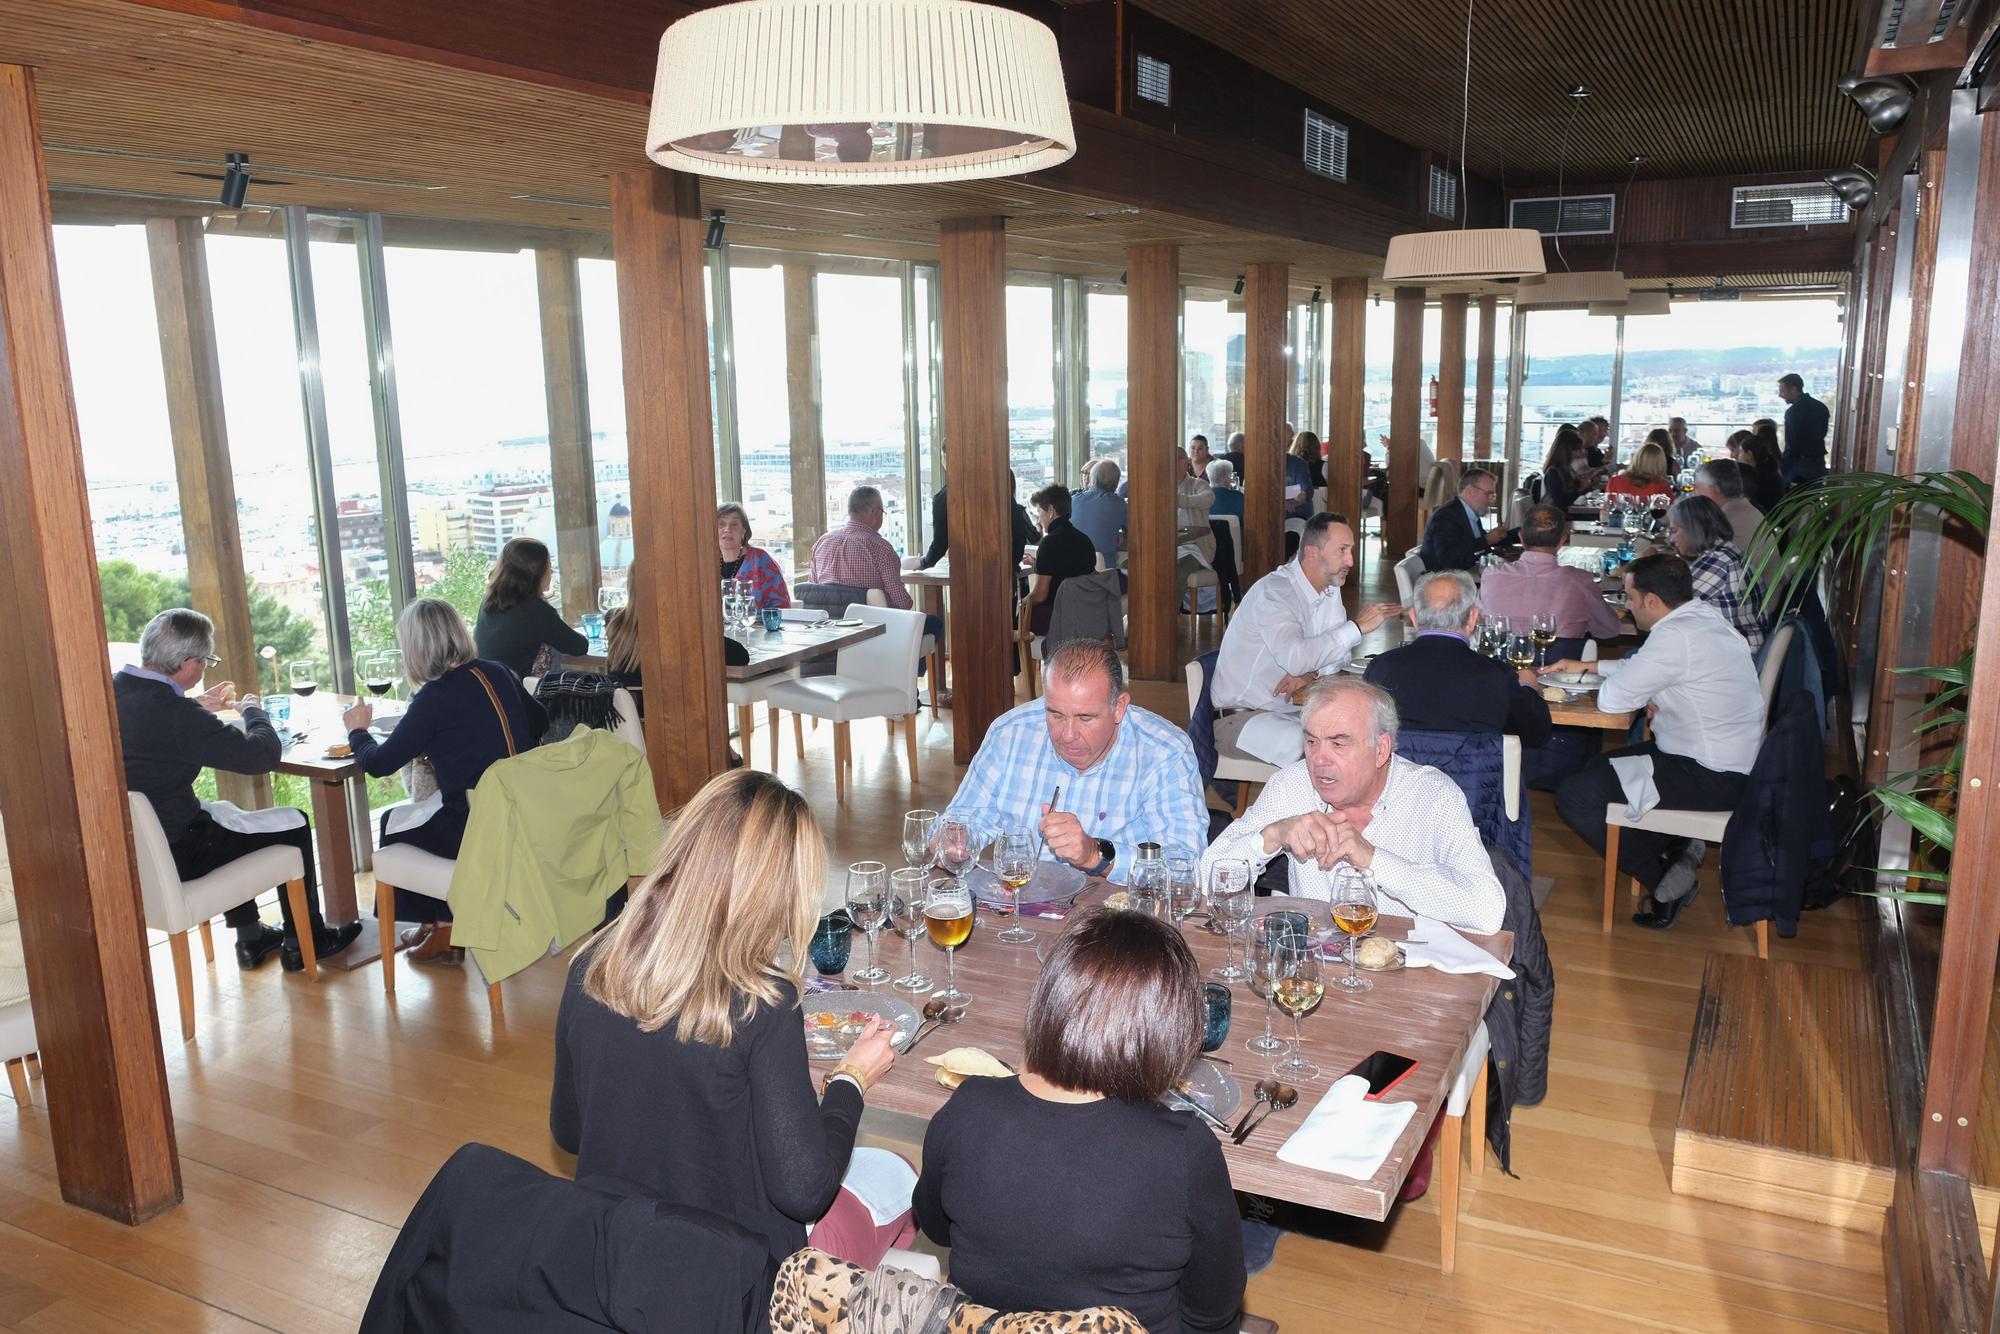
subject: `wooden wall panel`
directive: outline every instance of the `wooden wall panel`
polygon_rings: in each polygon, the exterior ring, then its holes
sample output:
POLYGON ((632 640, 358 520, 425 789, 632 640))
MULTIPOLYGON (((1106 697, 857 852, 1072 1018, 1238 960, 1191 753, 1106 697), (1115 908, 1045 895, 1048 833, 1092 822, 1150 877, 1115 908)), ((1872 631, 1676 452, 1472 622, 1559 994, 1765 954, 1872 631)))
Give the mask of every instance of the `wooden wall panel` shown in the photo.
POLYGON ((1329 365, 1330 407, 1327 452, 1328 509, 1348 516, 1358 532, 1361 521, 1360 494, 1365 478, 1363 461, 1365 448, 1364 401, 1367 283, 1366 279, 1337 279, 1331 286, 1327 310, 1331 325, 1329 365))
POLYGON ((1464 461, 1466 327, 1468 298, 1463 294, 1446 294, 1440 298, 1441 317, 1436 457, 1441 461, 1446 459, 1464 461))
POLYGON ((1387 512, 1383 523, 1385 554, 1390 561, 1401 559, 1405 551, 1419 542, 1418 507, 1422 478, 1420 470, 1422 345, 1426 290, 1418 287, 1398 287, 1395 293, 1387 512))
POLYGON ((1011 504, 1007 419, 1006 254, 1004 220, 996 216, 948 220, 941 225, 939 280, 948 510, 952 554, 950 639, 954 647, 954 759, 961 764, 971 761, 993 720, 1013 705, 1014 688, 1009 655, 1004 646, 1012 635, 1011 504))
POLYGON ((1245 271, 1246 338, 1244 383, 1245 457, 1245 502, 1244 549, 1241 562, 1242 586, 1246 588, 1284 561, 1285 454, 1291 442, 1284 435, 1287 369, 1283 350, 1290 307, 1287 291, 1288 265, 1249 264, 1245 271))
POLYGON ((535 252, 557 542, 557 563, 562 575, 564 617, 572 624, 598 609, 597 595, 602 579, 587 366, 576 255, 562 248, 542 248, 535 252))
POLYGON ((181 1183, 148 958, 118 730, 115 723, 82 457, 65 350, 32 73, 20 65, 0 65, 0 522, 8 536, 9 559, 0 565, 0 672, 10 685, 0 696, 0 731, 8 739, 0 786, 26 965, 49 1100, 48 1124, 63 1199, 126 1223, 137 1223, 180 1201, 181 1183))
MULTIPOLYGON (((1477 458, 1492 458, 1497 329, 1499 321, 1497 297, 1484 296, 1479 299, 1480 327, 1477 349, 1473 427, 1473 456, 1477 458)), ((1509 479, 1509 485, 1518 486, 1518 479, 1509 479)))
POLYGON ((1177 534, 1175 456, 1179 418, 1178 340, 1180 296, 1177 247, 1143 245, 1127 251, 1126 313, 1128 385, 1127 475, 1129 479, 1128 564, 1130 598, 1128 636, 1130 676, 1144 680, 1173 680, 1176 674, 1179 618, 1176 573, 1177 534))
POLYGON ((727 760, 721 609, 712 547, 717 497, 711 423, 702 213, 698 178, 649 165, 612 177, 612 209, 634 518, 634 560, 629 605, 638 610, 640 655, 648 693, 647 750, 662 811, 682 806, 727 760))
POLYGON ((809 568, 811 546, 827 529, 827 516, 821 406, 818 371, 815 268, 808 263, 787 263, 782 266, 793 517, 794 563, 802 570, 809 568))

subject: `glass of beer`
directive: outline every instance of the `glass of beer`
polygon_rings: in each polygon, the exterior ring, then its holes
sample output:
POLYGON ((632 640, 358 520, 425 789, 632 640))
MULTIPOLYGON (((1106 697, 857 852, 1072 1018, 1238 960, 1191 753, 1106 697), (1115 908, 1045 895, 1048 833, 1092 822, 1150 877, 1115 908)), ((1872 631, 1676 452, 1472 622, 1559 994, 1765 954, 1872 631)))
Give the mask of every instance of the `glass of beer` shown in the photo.
POLYGON ((1309 940, 1287 937, 1277 942, 1272 995, 1278 1006, 1293 1018, 1294 1031, 1290 1056, 1275 1067, 1274 1074, 1303 1082, 1319 1076, 1319 1066, 1303 1058, 1301 1023, 1303 1015, 1317 1008, 1323 998, 1322 961, 1318 948, 1309 940))
POLYGON ((1019 911, 1021 891, 1032 881, 1036 867, 1035 843, 1028 829, 1016 827, 1004 830, 994 844, 994 874, 1006 890, 1005 899, 989 904, 995 916, 1015 919, 1006 928, 997 933, 996 940, 1010 944, 1032 943, 1036 933, 1021 924, 1016 915, 1019 911))
POLYGON ((973 997, 957 988, 955 980, 955 952, 969 939, 974 921, 971 895, 960 880, 941 878, 932 882, 924 923, 933 944, 945 951, 947 958, 947 986, 936 997, 953 1009, 965 1007, 973 997))
POLYGON ((1348 966, 1347 975, 1336 980, 1336 984, 1352 994, 1372 989, 1372 982, 1357 976, 1355 962, 1359 939, 1373 929, 1378 913, 1377 891, 1372 877, 1368 872, 1343 863, 1338 869, 1333 887, 1331 907, 1336 926, 1349 938, 1347 953, 1348 966))

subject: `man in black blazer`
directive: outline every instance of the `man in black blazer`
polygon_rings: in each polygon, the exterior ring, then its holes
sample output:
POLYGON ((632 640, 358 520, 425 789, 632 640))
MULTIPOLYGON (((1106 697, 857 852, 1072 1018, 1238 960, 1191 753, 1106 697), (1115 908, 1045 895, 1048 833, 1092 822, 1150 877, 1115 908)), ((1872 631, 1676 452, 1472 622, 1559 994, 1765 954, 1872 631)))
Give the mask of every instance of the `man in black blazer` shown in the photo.
POLYGON ((1369 665, 1364 678, 1391 693, 1403 727, 1417 730, 1508 733, 1519 736, 1524 747, 1538 747, 1550 740, 1552 719, 1531 671, 1516 672, 1472 649, 1469 638, 1480 620, 1478 590, 1469 574, 1457 570, 1425 575, 1417 583, 1409 616, 1417 636, 1402 647, 1378 655, 1369 665))
POLYGON ((1444 504, 1432 515, 1423 535, 1421 553, 1427 572, 1475 569, 1483 552, 1508 540, 1509 535, 1506 529, 1485 530, 1482 519, 1498 495, 1498 479, 1485 469, 1471 468, 1464 473, 1458 494, 1454 501, 1444 504))

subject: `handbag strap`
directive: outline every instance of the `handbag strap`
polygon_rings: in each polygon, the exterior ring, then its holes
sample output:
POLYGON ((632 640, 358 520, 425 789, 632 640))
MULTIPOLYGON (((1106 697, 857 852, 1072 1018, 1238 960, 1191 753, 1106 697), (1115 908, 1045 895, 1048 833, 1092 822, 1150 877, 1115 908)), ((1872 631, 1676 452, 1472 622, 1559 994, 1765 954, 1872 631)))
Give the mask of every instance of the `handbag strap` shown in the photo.
POLYGON ((490 681, 478 667, 472 666, 470 670, 483 687, 498 716, 509 757, 515 756, 517 752, 510 725, 504 710, 490 681))

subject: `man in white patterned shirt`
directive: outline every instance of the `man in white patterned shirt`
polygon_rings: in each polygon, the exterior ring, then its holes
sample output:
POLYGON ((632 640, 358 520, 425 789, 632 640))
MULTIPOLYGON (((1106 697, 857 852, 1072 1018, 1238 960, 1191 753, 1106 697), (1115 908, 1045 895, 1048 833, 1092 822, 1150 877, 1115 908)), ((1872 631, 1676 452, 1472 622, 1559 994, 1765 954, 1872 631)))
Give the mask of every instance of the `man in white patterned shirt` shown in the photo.
POLYGON ((1303 711, 1305 758, 1278 771, 1243 817, 1233 822, 1203 855, 1202 873, 1219 860, 1248 861, 1255 872, 1282 852, 1288 856, 1291 893, 1327 901, 1332 896, 1333 868, 1341 862, 1373 872, 1386 913, 1430 917, 1478 934, 1492 934, 1502 927, 1506 900, 1460 790, 1447 775, 1394 754, 1398 719, 1392 698, 1382 689, 1349 677, 1331 676, 1311 686, 1303 711))

